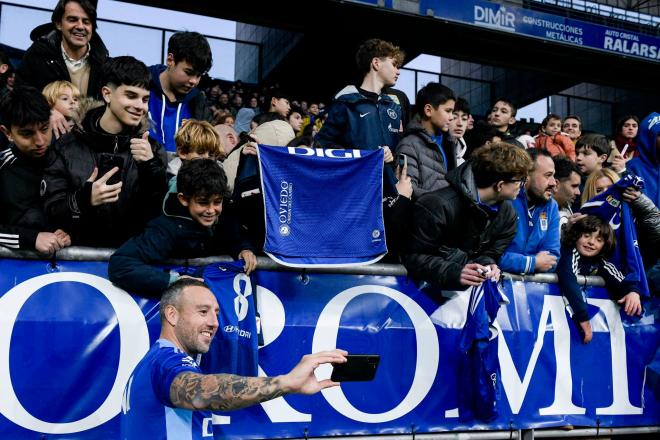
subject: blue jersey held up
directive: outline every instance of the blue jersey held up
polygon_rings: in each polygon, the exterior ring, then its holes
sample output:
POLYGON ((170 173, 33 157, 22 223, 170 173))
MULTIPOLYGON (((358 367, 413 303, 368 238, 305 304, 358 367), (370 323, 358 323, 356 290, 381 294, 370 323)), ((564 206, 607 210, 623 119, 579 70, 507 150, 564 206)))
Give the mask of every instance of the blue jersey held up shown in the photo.
POLYGON ((636 229, 630 206, 622 200, 625 189, 632 186, 642 189, 644 188, 644 182, 640 177, 630 174, 625 174, 619 181, 612 185, 605 191, 597 195, 580 207, 580 213, 596 216, 609 223, 614 231, 616 242, 616 246, 612 255, 610 261, 625 274, 625 281, 635 283, 639 286, 641 296, 650 296, 648 285, 641 255, 638 245, 636 229))
POLYGON ((492 421, 498 416, 497 402, 501 393, 500 376, 497 342, 498 332, 493 325, 501 304, 509 303, 505 295, 500 291, 496 282, 492 280, 486 280, 479 287, 472 287, 465 325, 462 330, 459 341, 459 348, 461 355, 459 362, 458 393, 459 412, 461 421, 469 421, 476 419, 486 422, 492 421))
POLYGON ((249 276, 243 272, 244 261, 240 260, 235 262, 215 263, 205 267, 203 274, 204 280, 208 285, 215 296, 220 307, 218 331, 213 339, 208 352, 202 356, 201 369, 206 374, 217 374, 224 373, 245 376, 258 376, 258 339, 256 319, 255 298, 257 293, 254 289, 249 276))
POLYGON ((264 251, 278 263, 294 267, 335 267, 374 263, 387 253, 383 220, 383 150, 372 151, 297 147, 282 148, 259 145, 258 150, 265 210, 266 236, 264 251))
POLYGON ((206 411, 195 411, 173 407, 170 397, 170 387, 176 376, 183 372, 201 373, 194 359, 179 349, 170 340, 158 339, 137 366, 129 379, 124 392, 120 417, 122 440, 177 440, 181 439, 200 440, 214 437, 211 412, 206 411))

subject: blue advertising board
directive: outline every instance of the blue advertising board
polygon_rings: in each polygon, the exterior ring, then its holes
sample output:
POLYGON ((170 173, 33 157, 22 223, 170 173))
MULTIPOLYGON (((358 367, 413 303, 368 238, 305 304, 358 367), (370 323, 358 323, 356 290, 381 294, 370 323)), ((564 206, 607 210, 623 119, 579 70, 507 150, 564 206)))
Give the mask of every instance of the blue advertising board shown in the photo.
MULTIPOLYGON (((582 345, 555 285, 506 280, 504 290, 511 303, 501 308, 497 319, 502 391, 499 417, 491 423, 460 422, 457 406, 458 340, 465 318, 470 292, 422 292, 406 277, 311 273, 303 277, 297 272, 256 271, 256 291, 247 292, 243 283, 235 283, 230 277, 214 288, 233 291, 239 301, 223 301, 223 306, 245 315, 244 302, 239 296, 256 295, 263 328, 264 346, 259 349, 258 371, 270 376, 288 372, 304 354, 336 347, 344 348, 353 353, 378 353, 382 359, 374 382, 346 383, 313 396, 288 395, 244 410, 216 414, 212 420, 215 438, 236 439, 410 433, 413 425, 417 433, 450 430, 532 428, 563 426, 644 426, 660 424, 660 403, 644 381, 645 367, 653 358, 660 343, 659 309, 657 300, 646 302, 643 317, 628 318, 600 287, 588 289, 589 302, 601 310, 592 321, 595 336, 590 344, 582 345)), ((159 335, 158 302, 124 292, 106 280, 107 263, 60 261, 55 269, 46 261, 0 260, 0 438, 37 439, 79 439, 118 438, 122 391, 133 368, 159 335)), ((330 376, 329 367, 316 370, 319 378, 330 376)))
MULTIPOLYGON (((449 1, 445 0, 420 0, 418 14, 426 16, 433 16, 439 19, 483 27, 530 37, 633 57, 660 63, 660 38, 644 34, 555 15, 499 3, 476 0, 449 1)), ((355 2, 372 4, 375 2, 359 0, 355 2)), ((386 3, 383 7, 393 9, 392 5, 386 3)), ((406 8, 406 12, 410 12, 410 8, 406 8)))

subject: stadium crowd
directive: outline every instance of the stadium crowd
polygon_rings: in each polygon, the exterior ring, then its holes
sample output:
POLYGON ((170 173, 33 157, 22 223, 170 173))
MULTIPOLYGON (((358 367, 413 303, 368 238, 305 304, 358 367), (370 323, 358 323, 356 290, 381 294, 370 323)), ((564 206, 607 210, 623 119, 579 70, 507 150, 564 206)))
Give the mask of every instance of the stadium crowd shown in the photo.
MULTIPOLYGON (((149 66, 130 56, 111 57, 96 30, 96 10, 87 0, 59 1, 49 25, 40 27, 17 69, 0 55, 1 92, 0 127, 4 136, 0 160, 0 245, 13 249, 29 249, 49 256, 70 245, 118 248, 109 262, 109 277, 114 283, 136 294, 159 298, 164 290, 178 296, 176 281, 190 276, 158 267, 165 259, 228 254, 244 261, 246 273, 256 270, 266 234, 257 162, 257 144, 340 149, 383 150, 383 208, 389 251, 385 261, 403 263, 414 279, 444 288, 461 290, 500 276, 501 271, 518 274, 555 272, 585 342, 591 339, 588 309, 576 276, 597 274, 605 278, 610 295, 628 315, 640 315, 645 294, 660 292, 660 114, 622 117, 611 137, 587 131, 578 115, 547 115, 535 135, 516 133, 516 105, 507 98, 496 99, 487 115, 472 115, 469 103, 441 84, 430 82, 418 91, 413 109, 404 93, 394 89, 405 53, 391 43, 373 38, 362 43, 355 57, 363 81, 345 86, 328 104, 304 100, 277 87, 254 87, 242 83, 208 80, 202 91, 202 79, 214 63, 210 47, 204 36, 190 31, 174 33, 168 43, 166 64, 149 66), (612 207, 629 207, 636 243, 617 242, 610 220, 589 209, 606 190, 612 207), (638 243, 645 277, 631 278, 627 259, 612 260, 615 249, 627 246, 629 255, 638 243), (620 188, 621 200, 616 200, 614 188, 620 188)), ((343 354, 335 353, 322 359, 343 361, 343 354)), ((266 397, 281 395, 271 387, 266 397)))

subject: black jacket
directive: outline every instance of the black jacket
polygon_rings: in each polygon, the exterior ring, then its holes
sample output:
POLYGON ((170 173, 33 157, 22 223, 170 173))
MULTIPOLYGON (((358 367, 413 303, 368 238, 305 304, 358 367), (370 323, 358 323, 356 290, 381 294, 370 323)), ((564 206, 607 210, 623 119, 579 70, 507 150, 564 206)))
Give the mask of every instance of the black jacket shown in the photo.
POLYGON ((466 289, 460 283, 460 274, 463 267, 470 262, 475 262, 483 265, 496 264, 516 233, 516 213, 509 201, 502 202, 496 212, 485 209, 477 201, 477 191, 470 163, 468 161, 447 175, 448 187, 425 194, 419 198, 415 206, 411 236, 407 253, 404 257, 404 264, 412 277, 446 289, 466 289))
POLYGON ((132 236, 140 232, 146 223, 160 213, 162 200, 167 190, 166 169, 166 153, 158 143, 149 138, 154 156, 151 160, 139 163, 134 160, 130 151, 130 139, 142 136, 142 126, 116 136, 103 132, 97 124, 106 107, 100 107, 89 112, 83 120, 82 127, 76 127, 69 133, 61 137, 55 145, 56 159, 45 171, 43 187, 45 199, 45 212, 52 227, 63 229, 70 234, 75 245, 117 247, 132 236), (114 153, 123 158, 122 188, 117 202, 95 206, 91 206, 91 191, 92 183, 87 181, 98 164, 100 153, 114 153))
POLYGON ((37 236, 39 232, 52 231, 47 225, 40 195, 40 186, 44 168, 55 158, 50 150, 42 158, 32 158, 21 153, 15 145, 11 144, 8 148, 0 151, 0 245, 14 249, 27 249, 34 250, 37 236))
MULTIPOLYGON (((57 80, 71 81, 70 76, 62 55, 61 46, 61 33, 55 29, 33 39, 34 43, 26 51, 19 67, 16 72, 16 85, 28 85, 41 90, 48 84, 57 80)), ((98 34, 95 31, 90 41, 91 50, 88 60, 90 67, 90 76, 86 95, 101 100, 101 88, 103 84, 101 68, 108 57, 108 51, 98 34)))
POLYGON ((246 240, 242 238, 230 200, 225 200, 222 213, 217 223, 212 227, 205 227, 191 218, 187 209, 181 205, 175 193, 170 193, 166 199, 162 215, 150 222, 141 234, 130 239, 117 250, 110 259, 108 269, 109 280, 126 290, 141 295, 157 297, 167 288, 171 281, 169 271, 163 270, 155 265, 171 258, 198 258, 211 255, 230 254, 235 257, 244 249, 253 250, 246 240))

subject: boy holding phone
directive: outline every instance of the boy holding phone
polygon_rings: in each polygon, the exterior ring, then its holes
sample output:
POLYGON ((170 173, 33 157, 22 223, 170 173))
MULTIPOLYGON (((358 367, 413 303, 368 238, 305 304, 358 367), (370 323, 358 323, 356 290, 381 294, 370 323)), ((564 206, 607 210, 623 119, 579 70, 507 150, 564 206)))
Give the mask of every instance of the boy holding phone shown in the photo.
POLYGON ((448 131, 453 115, 456 98, 452 90, 438 83, 429 83, 418 92, 416 101, 417 115, 410 123, 396 149, 398 155, 404 154, 407 158, 407 173, 411 180, 413 187, 413 199, 417 199, 422 194, 448 186, 445 177, 446 173, 456 167, 456 156, 454 143, 449 137, 448 131))
POLYGON ((59 139, 55 146, 55 160, 45 169, 42 189, 48 221, 54 227, 70 231, 74 245, 116 247, 143 229, 146 222, 158 214, 166 188, 166 153, 159 144, 149 139, 146 128, 150 81, 149 71, 143 63, 131 56, 112 58, 103 65, 105 82, 101 92, 106 105, 89 111, 83 116, 81 125, 59 139))

